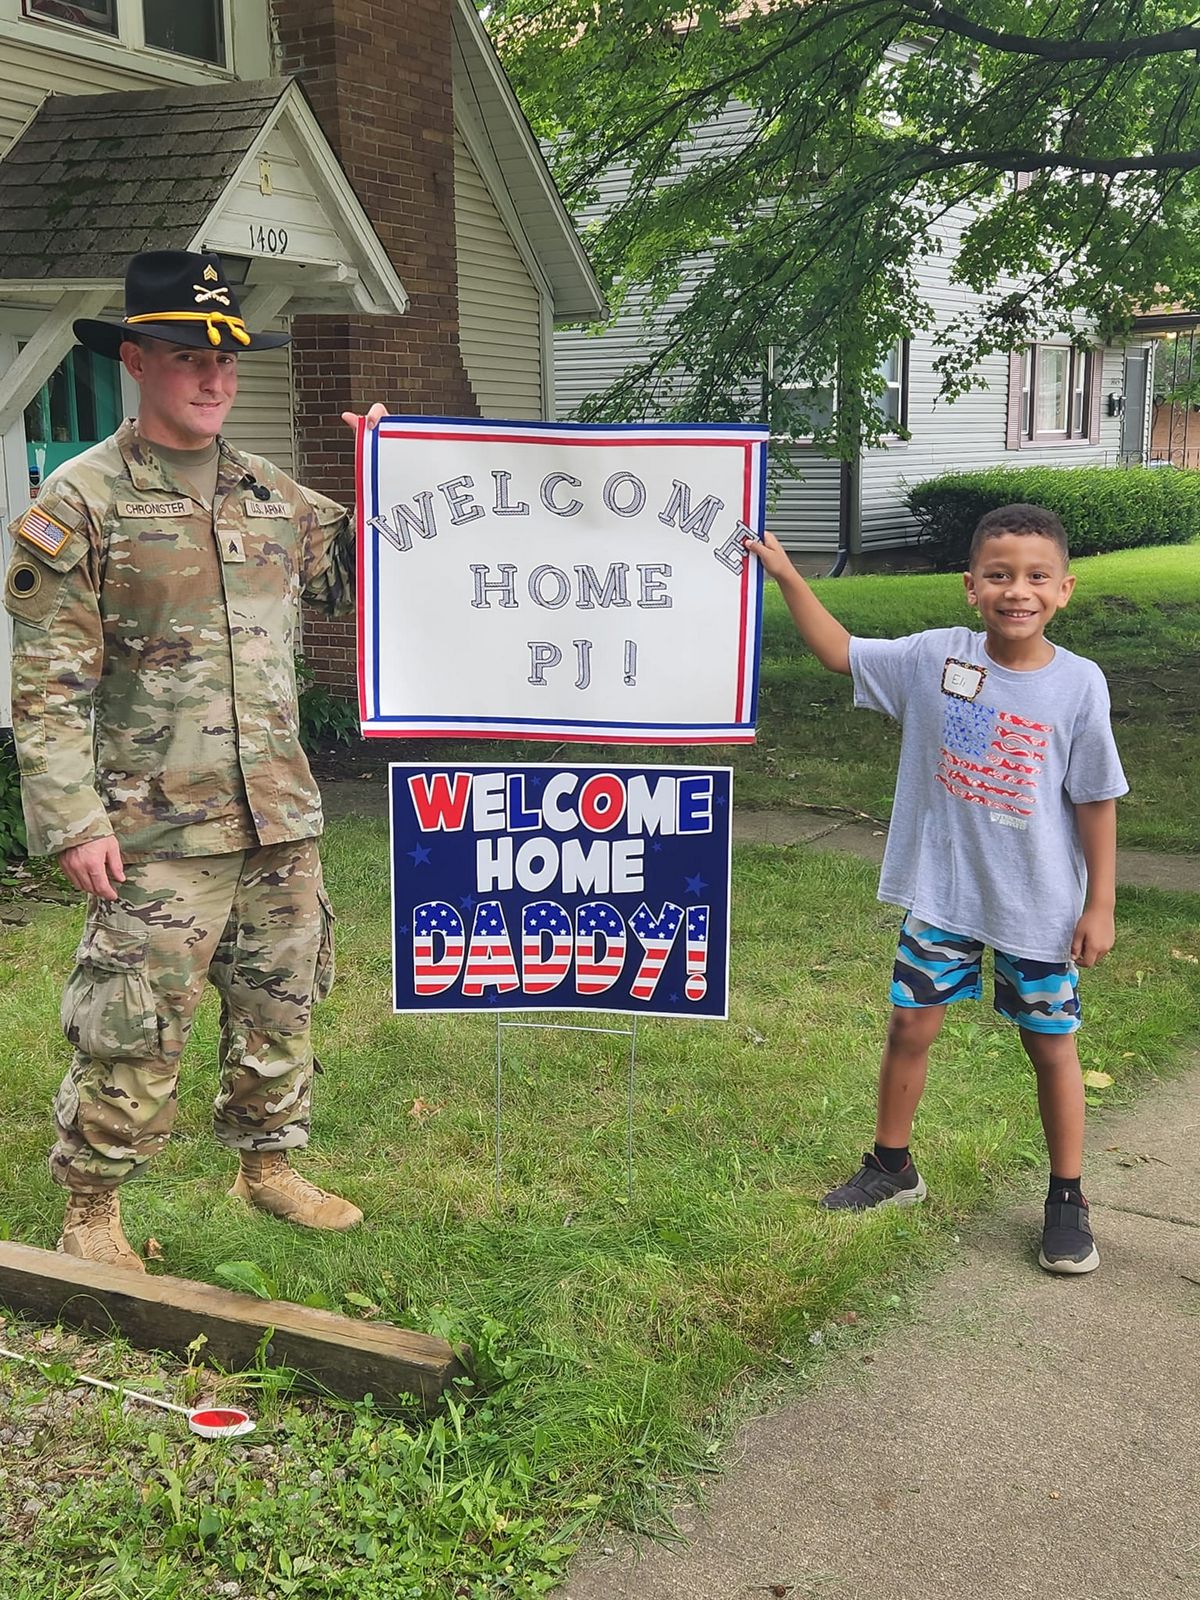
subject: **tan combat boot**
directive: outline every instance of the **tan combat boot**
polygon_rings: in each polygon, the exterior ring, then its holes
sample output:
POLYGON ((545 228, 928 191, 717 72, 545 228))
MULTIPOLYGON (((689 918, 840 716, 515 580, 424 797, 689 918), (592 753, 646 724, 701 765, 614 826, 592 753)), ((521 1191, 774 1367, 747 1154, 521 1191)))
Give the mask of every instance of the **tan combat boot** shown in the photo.
POLYGON ((59 1252, 91 1262, 143 1273, 147 1271, 144 1262, 128 1243, 121 1226, 118 1192, 115 1188, 70 1190, 61 1238, 56 1246, 59 1252))
POLYGON ((286 1152, 269 1152, 258 1154, 239 1152, 240 1172, 229 1193, 277 1217, 313 1229, 343 1231, 356 1227, 363 1219, 363 1213, 353 1204, 314 1185, 291 1168, 286 1152))

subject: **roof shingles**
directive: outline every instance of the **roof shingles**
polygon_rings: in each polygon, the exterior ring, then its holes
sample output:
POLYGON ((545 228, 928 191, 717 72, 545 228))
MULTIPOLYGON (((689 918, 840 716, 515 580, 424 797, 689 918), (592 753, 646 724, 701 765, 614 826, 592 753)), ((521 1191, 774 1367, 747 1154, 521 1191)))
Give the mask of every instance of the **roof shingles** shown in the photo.
POLYGON ((205 215, 214 207, 287 87, 287 79, 200 86, 186 85, 141 92, 78 96, 50 95, 0 162, 0 280, 122 280, 129 255, 145 249, 186 248, 205 215))

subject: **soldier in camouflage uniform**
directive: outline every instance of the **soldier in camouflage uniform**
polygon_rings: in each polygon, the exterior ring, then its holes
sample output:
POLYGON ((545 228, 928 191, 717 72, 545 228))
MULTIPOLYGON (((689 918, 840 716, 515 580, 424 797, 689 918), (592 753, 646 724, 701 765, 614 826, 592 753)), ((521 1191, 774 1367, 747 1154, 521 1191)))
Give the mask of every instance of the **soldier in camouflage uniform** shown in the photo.
POLYGON ((63 1000, 62 1025, 75 1053, 56 1099, 51 1174, 69 1193, 60 1250, 91 1260, 145 1270, 121 1230, 117 1187, 164 1147, 174 1122, 180 1059, 206 978, 221 993, 220 1090, 215 1103, 215 1137, 240 1155, 233 1195, 307 1227, 347 1229, 362 1219, 355 1205, 315 1187, 291 1168, 287 1153, 307 1143, 313 1062, 309 1012, 333 981, 332 916, 323 886, 316 839, 323 829, 320 799, 299 740, 295 662, 302 598, 336 612, 352 607, 352 523, 343 507, 298 485, 267 461, 232 449, 219 432, 236 392, 238 351, 286 343, 286 336, 250 334, 217 257, 169 250, 134 257, 127 276, 124 322, 77 321, 80 342, 123 363, 140 388, 139 417, 50 475, 33 507, 15 523, 4 601, 13 619, 13 718, 31 852, 56 855, 68 879, 89 895, 85 929, 63 1000))

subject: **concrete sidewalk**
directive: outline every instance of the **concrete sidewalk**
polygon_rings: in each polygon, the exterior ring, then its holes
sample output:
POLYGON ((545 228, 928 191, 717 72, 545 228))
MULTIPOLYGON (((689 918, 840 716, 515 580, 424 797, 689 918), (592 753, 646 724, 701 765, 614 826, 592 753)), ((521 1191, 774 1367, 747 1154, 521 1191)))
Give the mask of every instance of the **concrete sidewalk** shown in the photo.
POLYGON ((1051 1278, 1034 1264, 1043 1196, 1029 1197, 964 1233, 960 1259, 931 1284, 918 1322, 877 1346, 866 1365, 861 1350, 837 1355, 811 1397, 747 1424, 725 1455, 726 1469, 704 1514, 685 1506, 678 1520, 689 1541, 684 1548, 617 1545, 614 1555, 580 1559, 561 1600, 737 1600, 776 1595, 800 1600, 1198 1600, 1200 1582, 1200 1056, 1185 1077, 1147 1092, 1133 1111, 1094 1120, 1085 1179, 1103 1263, 1098 1273, 1078 1279, 1051 1278))
MULTIPOLYGON (((834 1356, 811 1395, 747 1425, 728 1449, 707 1509, 682 1506, 676 1519, 686 1545, 632 1545, 609 1534, 613 1554, 584 1553, 557 1595, 568 1600, 968 1600, 1200 1600, 1200 1055, 1184 1077, 1148 1091, 1130 1112, 1093 1119, 1084 1177, 1103 1263, 1097 1274, 1075 1279, 1051 1277, 1035 1265, 1043 1192, 1030 1194, 965 1231, 959 1259, 923 1291, 920 1318, 865 1354, 849 1349, 834 1356)), ((784 812, 734 812, 737 842, 843 850, 878 863, 886 831, 864 818, 796 809, 784 812)), ((1121 884, 1200 893, 1200 859, 1128 850, 1118 853, 1121 884)), ((385 800, 382 784, 325 783, 329 814, 381 814, 385 800)))
MULTIPOLYGON (((886 830, 872 822, 838 813, 797 809, 782 811, 741 811, 734 805, 734 841, 745 844, 757 843, 781 846, 807 843, 817 848, 844 851, 877 863, 882 861, 886 830)), ((1200 855, 1180 856, 1140 850, 1118 851, 1118 879, 1124 886, 1151 887, 1200 893, 1200 855)), ((387 788, 382 776, 368 779, 325 779, 320 784, 327 817, 383 817, 387 815, 387 788)))

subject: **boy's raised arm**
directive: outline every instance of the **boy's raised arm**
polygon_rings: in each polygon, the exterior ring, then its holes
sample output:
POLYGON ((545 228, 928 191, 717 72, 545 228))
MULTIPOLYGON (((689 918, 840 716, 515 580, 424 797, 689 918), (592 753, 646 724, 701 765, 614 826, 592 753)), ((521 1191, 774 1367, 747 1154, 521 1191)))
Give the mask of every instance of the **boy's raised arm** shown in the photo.
POLYGON ((750 539, 745 540, 746 548, 778 583, 799 632, 818 660, 829 670, 849 675, 851 670, 849 652, 850 634, 822 604, 795 569, 789 557, 773 534, 765 531, 762 542, 750 539))

